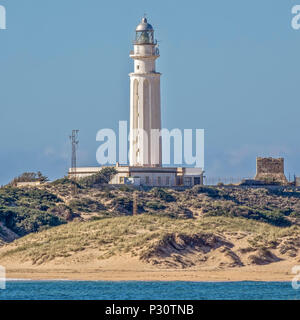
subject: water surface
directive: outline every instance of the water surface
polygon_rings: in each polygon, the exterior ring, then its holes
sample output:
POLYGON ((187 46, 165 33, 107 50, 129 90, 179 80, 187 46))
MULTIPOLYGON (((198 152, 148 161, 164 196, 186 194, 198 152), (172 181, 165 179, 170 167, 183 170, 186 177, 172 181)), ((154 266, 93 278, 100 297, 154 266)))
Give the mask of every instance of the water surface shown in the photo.
POLYGON ((195 300, 221 300, 225 299, 252 300, 278 299, 300 300, 300 290, 294 290, 289 282, 179 282, 156 282, 124 281, 120 282, 98 281, 7 281, 5 290, 0 290, 0 300, 9 300, 13 299, 22 300, 35 300, 39 299, 46 300, 87 300, 91 299, 102 300, 158 300, 177 299, 184 300, 188 299, 195 300))

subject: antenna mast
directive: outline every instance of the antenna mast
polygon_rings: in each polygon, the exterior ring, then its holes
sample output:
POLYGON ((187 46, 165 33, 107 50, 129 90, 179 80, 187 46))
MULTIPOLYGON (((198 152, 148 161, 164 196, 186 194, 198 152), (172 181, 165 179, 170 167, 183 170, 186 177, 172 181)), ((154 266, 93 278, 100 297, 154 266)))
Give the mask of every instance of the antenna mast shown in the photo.
POLYGON ((78 138, 78 134, 79 130, 72 130, 72 134, 70 137, 72 147, 72 151, 71 170, 71 176, 74 181, 72 189, 73 194, 75 195, 77 192, 76 179, 77 181, 77 172, 76 174, 77 168, 77 160, 76 153, 77 147, 79 142, 77 138, 78 138))

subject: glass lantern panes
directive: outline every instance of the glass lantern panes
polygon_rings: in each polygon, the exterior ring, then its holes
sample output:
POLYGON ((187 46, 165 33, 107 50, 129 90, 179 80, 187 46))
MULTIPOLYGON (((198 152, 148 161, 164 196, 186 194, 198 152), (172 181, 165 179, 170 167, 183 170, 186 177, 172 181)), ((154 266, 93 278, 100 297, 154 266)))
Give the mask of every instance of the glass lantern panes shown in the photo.
POLYGON ((136 43, 139 44, 153 44, 154 42, 154 36, 153 31, 137 31, 136 34, 136 43))

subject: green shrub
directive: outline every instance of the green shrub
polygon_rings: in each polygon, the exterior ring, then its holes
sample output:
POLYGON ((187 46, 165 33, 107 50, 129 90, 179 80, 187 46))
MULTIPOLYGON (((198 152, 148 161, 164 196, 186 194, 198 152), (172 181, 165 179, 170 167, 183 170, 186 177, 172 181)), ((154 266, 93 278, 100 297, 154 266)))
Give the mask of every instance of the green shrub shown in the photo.
POLYGON ((211 206, 205 214, 208 216, 213 216, 236 217, 243 217, 243 218, 255 220, 267 223, 276 226, 283 227, 287 227, 291 225, 291 222, 286 218, 285 214, 280 211, 276 211, 261 210, 252 208, 245 206, 235 206, 227 204, 221 205, 216 203, 212 206, 211 206))
POLYGON ((72 181, 69 177, 65 176, 65 177, 58 179, 50 183, 50 184, 55 186, 60 185, 69 185, 73 183, 73 179, 72 181))
POLYGON ((113 200, 113 204, 115 205, 119 205, 128 211, 132 211, 133 209, 133 200, 127 197, 118 197, 113 200))
POLYGON ((47 191, 36 188, 25 189, 9 187, 5 187, 0 189, 0 206, 7 206, 26 207, 46 211, 51 207, 55 206, 57 202, 58 203, 63 201, 55 195, 47 191))
POLYGON ((195 194, 199 194, 203 193, 212 198, 220 198, 222 197, 219 190, 218 189, 214 187, 210 187, 197 185, 193 187, 191 187, 193 188, 186 191, 189 193, 195 194))
POLYGON ((116 197, 111 191, 107 190, 105 190, 104 193, 104 197, 107 198, 112 199, 116 197))
POLYGON ((13 231, 20 236, 23 236, 29 233, 34 232, 40 231, 42 227, 46 228, 60 225, 67 222, 65 220, 50 213, 41 211, 34 209, 23 207, 0 207, 0 220, 5 226, 13 231))
POLYGON ((248 217, 251 219, 259 220, 270 224, 276 226, 283 227, 287 227, 291 225, 291 223, 290 221, 286 219, 285 215, 278 211, 269 211, 271 212, 266 211, 262 212, 258 211, 248 217))
MULTIPOLYGON (((112 203, 113 205, 122 207, 122 208, 131 213, 132 211, 133 213, 133 199, 125 196, 126 197, 118 197, 114 198, 113 202, 112 203)), ((139 201, 137 203, 137 208, 139 213, 144 212, 144 210, 143 203, 139 201)), ((118 209, 117 211, 119 211, 118 209)))
POLYGON ((94 212, 102 210, 105 210, 105 206, 100 202, 93 200, 89 198, 80 198, 82 199, 71 200, 69 203, 69 207, 73 210, 79 212, 94 212))
POLYGON ((149 208, 155 210, 159 210, 167 208, 162 204, 160 202, 154 201, 150 201, 146 203, 145 206, 149 208))
POLYGON ((127 186, 129 185, 121 185, 120 187, 119 185, 119 190, 125 192, 133 192, 134 190, 134 188, 132 187, 127 186))
POLYGON ((172 202, 176 201, 176 198, 171 194, 167 192, 164 189, 160 188, 156 188, 158 187, 154 188, 153 188, 151 192, 156 197, 167 202, 172 202))
POLYGON ((83 178, 79 179, 79 184, 85 187, 92 187, 96 185, 104 184, 108 184, 112 178, 117 172, 115 168, 113 167, 108 167, 104 168, 99 172, 93 175, 83 178))

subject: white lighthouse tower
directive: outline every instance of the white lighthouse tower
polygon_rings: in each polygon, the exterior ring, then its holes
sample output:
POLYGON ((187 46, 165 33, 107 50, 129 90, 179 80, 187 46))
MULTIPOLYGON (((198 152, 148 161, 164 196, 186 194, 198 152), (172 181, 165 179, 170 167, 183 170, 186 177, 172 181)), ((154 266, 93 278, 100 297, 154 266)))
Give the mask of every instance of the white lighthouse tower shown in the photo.
POLYGON ((156 72, 155 64, 156 60, 159 56, 159 51, 157 46, 157 42, 154 37, 154 28, 148 23, 146 18, 143 18, 136 29, 136 38, 134 42, 134 50, 130 52, 130 56, 134 61, 134 72, 130 74, 130 166, 162 167, 162 151, 161 138, 158 136, 161 129, 161 112, 160 89, 160 73, 156 72))
MULTIPOLYGON (((112 178, 109 183, 114 184, 127 184, 153 187, 154 186, 164 187, 177 186, 192 186, 198 184, 203 184, 203 169, 199 168, 170 167, 162 166, 161 114, 160 73, 156 71, 156 61, 159 57, 159 52, 155 38, 153 27, 148 23, 146 18, 143 18, 136 29, 136 38, 133 43, 134 49, 130 52, 130 56, 134 61, 134 72, 130 74, 130 137, 129 166, 116 164, 115 168, 117 173, 112 178)), ((93 167, 70 168, 69 173, 70 177, 77 177, 81 178, 99 173, 105 166, 93 167)))

